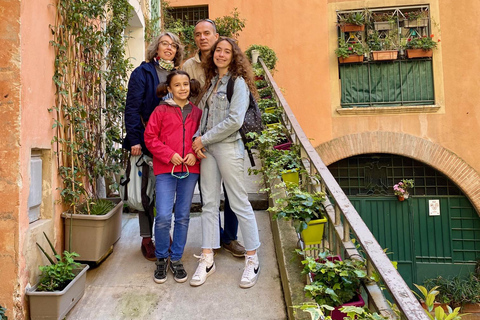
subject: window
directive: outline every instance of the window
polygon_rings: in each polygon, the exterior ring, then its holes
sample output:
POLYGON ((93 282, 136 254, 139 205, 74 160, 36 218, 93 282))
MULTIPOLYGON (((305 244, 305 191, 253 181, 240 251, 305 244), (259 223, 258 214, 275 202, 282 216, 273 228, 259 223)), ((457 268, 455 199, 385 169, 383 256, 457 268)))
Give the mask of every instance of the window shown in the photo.
POLYGON ((195 25, 197 21, 208 18, 208 4, 203 6, 182 7, 170 8, 169 11, 174 20, 180 19, 185 22, 189 25, 195 25))
POLYGON ((30 163, 30 188, 28 200, 28 208, 29 222, 31 223, 36 221, 40 219, 41 208, 42 198, 42 184, 43 180, 42 167, 42 162, 41 153, 36 151, 32 151, 30 163))
POLYGON ((411 51, 413 46, 436 47, 436 40, 431 35, 431 22, 429 6, 422 5, 405 7, 365 9, 359 10, 337 11, 338 37, 339 47, 336 52, 339 57, 339 74, 341 86, 341 108, 379 107, 435 105, 434 78, 432 58, 433 50, 427 50, 411 51), (427 56, 419 57, 413 57, 414 53, 427 56))

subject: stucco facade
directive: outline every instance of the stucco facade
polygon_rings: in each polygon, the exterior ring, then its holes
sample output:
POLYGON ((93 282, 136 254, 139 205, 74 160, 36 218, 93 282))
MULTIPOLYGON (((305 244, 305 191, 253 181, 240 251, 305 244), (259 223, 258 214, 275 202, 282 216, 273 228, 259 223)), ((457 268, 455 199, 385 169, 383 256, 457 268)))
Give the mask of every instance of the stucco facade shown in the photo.
MULTIPOLYGON (((23 319, 28 317, 28 307, 25 290, 28 285, 34 285, 38 279, 39 271, 38 266, 48 263, 36 246, 37 242, 48 248, 43 232, 53 241, 58 252, 63 250, 63 222, 60 217, 63 207, 57 202, 60 198, 57 188, 60 184, 54 148, 51 142, 54 134, 53 123, 53 114, 48 111, 55 103, 55 89, 52 79, 54 71, 54 51, 49 42, 53 39, 49 26, 55 24, 56 9, 51 1, 43 0, 27 1, 0 1, 0 10, 2 18, 0 24, 0 87, 1 92, 0 109, 0 161, 2 165, 0 169, 0 191, 2 202, 0 213, 0 305, 7 308, 7 316, 11 319, 23 319), (41 200, 40 219, 30 224, 29 215, 29 194, 31 187, 31 171, 30 161, 33 153, 42 159, 41 200)), ((132 48, 126 51, 136 60, 142 61, 144 56, 144 3, 131 0, 134 11, 130 27, 125 31, 131 35, 129 44, 132 48)))
POLYGON ((444 173, 460 187, 470 199, 478 211, 480 211, 480 190, 477 177, 480 170, 480 150, 477 146, 477 137, 480 133, 480 111, 476 104, 480 99, 478 70, 480 70, 480 61, 472 56, 476 44, 474 40, 480 35, 477 17, 471 13, 480 11, 480 3, 473 1, 435 0, 422 1, 416 0, 367 0, 259 1, 255 2, 236 0, 227 2, 188 0, 172 0, 168 3, 173 7, 209 4, 210 19, 226 15, 236 7, 241 17, 246 19, 246 26, 240 34, 239 43, 243 50, 252 44, 266 45, 274 49, 279 59, 274 76, 279 86, 285 90, 284 94, 302 127, 322 157, 329 163, 363 152, 389 152, 403 155, 423 161, 444 173), (334 52, 337 46, 336 11, 363 8, 420 5, 429 4, 432 21, 432 32, 441 40, 433 58, 435 88, 435 111, 403 108, 397 108, 342 112, 340 108, 340 101, 337 57, 334 52), (430 153, 432 148, 450 155, 448 161, 437 153, 430 153), (352 145, 346 152, 344 142, 353 140, 352 145), (451 160, 459 165, 452 167, 451 160), (406 143, 412 139, 416 143, 406 143))

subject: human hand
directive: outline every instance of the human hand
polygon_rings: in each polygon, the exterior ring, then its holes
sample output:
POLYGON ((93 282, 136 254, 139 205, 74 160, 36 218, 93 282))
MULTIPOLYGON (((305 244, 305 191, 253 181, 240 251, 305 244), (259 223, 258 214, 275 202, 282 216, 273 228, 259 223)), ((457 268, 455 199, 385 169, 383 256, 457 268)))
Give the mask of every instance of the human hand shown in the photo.
POLYGON ((186 154, 188 155, 183 159, 185 164, 189 166, 191 166, 195 165, 196 161, 195 155, 192 154, 192 153, 188 153, 190 154, 186 154))
POLYGON ((178 153, 175 153, 171 159, 170 162, 175 165, 179 165, 183 163, 183 159, 181 157, 178 153))
POLYGON ((192 144, 192 147, 193 149, 196 153, 203 148, 204 148, 204 146, 201 139, 201 136, 197 137, 196 137, 192 144))
POLYGON ((142 148, 140 144, 138 144, 131 147, 131 155, 136 156, 138 156, 142 154, 142 148))
POLYGON ((197 158, 201 159, 205 159, 206 157, 207 156, 203 153, 205 150, 205 148, 201 148, 203 149, 200 149, 196 152, 197 158))

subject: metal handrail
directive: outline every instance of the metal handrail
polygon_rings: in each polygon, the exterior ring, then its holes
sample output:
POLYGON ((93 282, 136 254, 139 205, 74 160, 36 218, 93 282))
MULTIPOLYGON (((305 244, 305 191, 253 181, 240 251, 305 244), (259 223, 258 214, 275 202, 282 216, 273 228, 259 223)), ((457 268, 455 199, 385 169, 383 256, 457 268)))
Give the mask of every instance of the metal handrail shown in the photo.
MULTIPOLYGON (((328 196, 325 205, 330 226, 328 234, 329 243, 336 243, 338 254, 341 245, 347 257, 357 258, 361 257, 350 237, 350 232, 354 233, 358 242, 366 256, 367 270, 370 274, 375 270, 382 279, 400 311, 405 319, 414 320, 429 320, 424 310, 366 225, 345 194, 308 139, 279 88, 265 64, 260 57, 259 61, 264 69, 267 80, 273 88, 280 105, 283 109, 283 118, 285 125, 289 131, 293 142, 301 146, 301 156, 304 161, 305 168, 312 174, 318 174, 321 178, 321 185, 313 186, 319 191, 327 192, 328 196), (329 198, 334 199, 334 204, 330 203, 329 198)), ((369 299, 369 306, 373 306, 379 313, 392 319, 396 318, 379 287, 376 283, 369 283, 365 286, 369 299)))

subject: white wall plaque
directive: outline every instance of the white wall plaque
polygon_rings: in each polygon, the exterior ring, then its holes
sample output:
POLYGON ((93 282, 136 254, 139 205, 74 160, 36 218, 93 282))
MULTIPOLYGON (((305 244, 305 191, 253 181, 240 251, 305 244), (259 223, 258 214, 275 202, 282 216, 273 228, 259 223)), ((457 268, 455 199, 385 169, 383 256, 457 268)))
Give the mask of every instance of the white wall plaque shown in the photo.
POLYGON ((440 204, 439 200, 429 200, 429 215, 432 216, 439 216, 440 214, 440 204))

